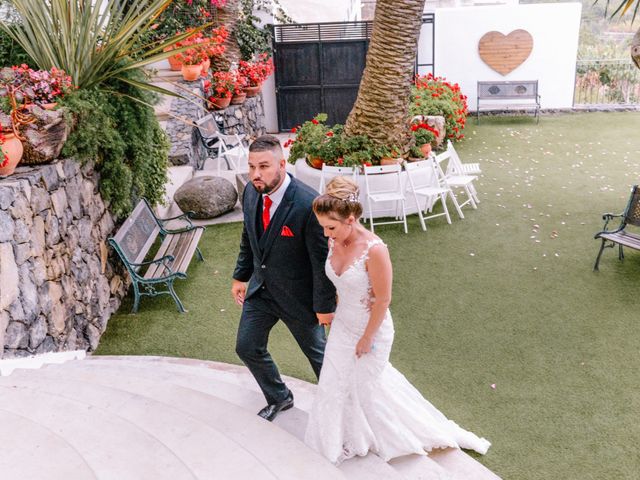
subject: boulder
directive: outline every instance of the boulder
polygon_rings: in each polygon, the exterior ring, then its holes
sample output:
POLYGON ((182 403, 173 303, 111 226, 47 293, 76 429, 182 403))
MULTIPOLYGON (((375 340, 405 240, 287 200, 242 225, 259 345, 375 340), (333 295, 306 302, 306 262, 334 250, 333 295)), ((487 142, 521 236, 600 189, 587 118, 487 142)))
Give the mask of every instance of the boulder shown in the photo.
POLYGON ((237 201, 238 197, 237 193, 232 183, 223 178, 210 176, 199 176, 188 181, 179 188, 174 195, 174 200, 183 212, 194 212, 193 218, 202 219, 207 219, 219 216, 233 209, 237 201))

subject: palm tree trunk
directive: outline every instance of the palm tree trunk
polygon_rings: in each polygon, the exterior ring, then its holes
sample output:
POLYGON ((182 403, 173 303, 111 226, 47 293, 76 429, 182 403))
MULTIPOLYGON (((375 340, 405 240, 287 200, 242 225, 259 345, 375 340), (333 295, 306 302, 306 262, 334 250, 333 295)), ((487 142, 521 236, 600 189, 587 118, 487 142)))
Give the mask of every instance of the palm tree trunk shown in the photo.
POLYGON ((631 45, 631 51, 630 51, 632 59, 637 68, 640 68, 640 28, 635 34, 632 40, 631 45))
POLYGON ((212 67, 213 71, 222 70, 228 70, 232 63, 238 63, 240 59, 240 52, 234 32, 238 21, 240 9, 240 0, 227 0, 224 7, 218 8, 216 13, 218 25, 224 25, 229 34, 224 44, 226 49, 222 59, 218 59, 212 67))
POLYGON ((365 134, 376 143, 389 146, 394 145, 404 148, 409 144, 410 136, 408 117, 408 109, 418 37, 422 23, 422 16, 425 0, 378 0, 375 12, 372 36, 367 54, 366 65, 360 85, 356 102, 346 122, 345 131, 347 135, 365 134))

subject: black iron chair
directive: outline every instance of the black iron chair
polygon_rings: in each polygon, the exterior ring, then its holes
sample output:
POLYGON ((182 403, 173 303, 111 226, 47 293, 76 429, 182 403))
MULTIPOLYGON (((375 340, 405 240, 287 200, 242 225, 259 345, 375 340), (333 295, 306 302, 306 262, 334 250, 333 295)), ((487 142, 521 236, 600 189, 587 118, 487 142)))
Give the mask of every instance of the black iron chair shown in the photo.
POLYGON ((634 185, 626 208, 622 214, 615 214, 607 213, 603 215, 604 225, 603 230, 597 233, 594 238, 603 240, 595 262, 594 271, 598 271, 599 263, 604 248, 614 248, 617 243, 619 249, 618 256, 621 261, 624 259, 623 246, 636 250, 640 250, 640 235, 627 231, 627 226, 640 227, 640 189, 638 185, 634 185), (614 230, 607 230, 608 223, 615 218, 622 218, 619 226, 614 230))

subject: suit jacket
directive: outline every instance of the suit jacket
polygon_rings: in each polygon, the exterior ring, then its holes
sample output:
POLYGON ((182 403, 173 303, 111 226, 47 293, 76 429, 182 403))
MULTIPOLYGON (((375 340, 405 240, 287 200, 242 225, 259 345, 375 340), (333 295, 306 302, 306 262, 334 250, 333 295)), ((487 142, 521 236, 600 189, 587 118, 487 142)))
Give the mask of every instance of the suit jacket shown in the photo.
POLYGON ((244 224, 237 264, 233 275, 234 279, 249 283, 245 299, 249 299, 264 287, 280 308, 296 318, 311 322, 318 322, 315 313, 327 313, 334 312, 336 304, 335 288, 324 272, 328 250, 327 241, 312 209, 312 202, 318 192, 292 177, 291 182, 266 231, 261 233, 262 196, 249 182, 245 188, 243 200, 244 224))

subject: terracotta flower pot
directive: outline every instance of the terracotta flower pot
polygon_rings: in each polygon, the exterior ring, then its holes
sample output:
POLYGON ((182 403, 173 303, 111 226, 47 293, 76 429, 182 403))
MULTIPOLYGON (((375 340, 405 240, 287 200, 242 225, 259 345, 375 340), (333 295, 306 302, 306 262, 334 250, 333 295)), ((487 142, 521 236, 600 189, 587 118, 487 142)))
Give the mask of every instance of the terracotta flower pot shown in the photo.
POLYGON ((231 99, 231 104, 236 105, 243 104, 246 99, 247 96, 244 92, 238 95, 234 95, 231 99))
POLYGON ((216 97, 210 99, 210 105, 212 105, 213 109, 217 110, 221 110, 227 108, 229 105, 231 101, 231 97, 216 97))
POLYGON ((261 89, 261 85, 257 85, 259 86, 252 86, 244 87, 243 90, 246 94, 247 98, 249 98, 257 96, 261 89))
POLYGON ((182 65, 181 70, 184 81, 194 81, 196 80, 201 76, 202 68, 200 64, 195 65, 182 65))
POLYGON ((57 107, 58 103, 56 102, 52 102, 50 103, 44 103, 40 104, 40 107, 46 110, 53 110, 57 107))
POLYGON ((170 70, 175 71, 181 71, 182 63, 177 55, 174 55, 167 58, 170 66, 170 70))
POLYGON ((0 158, 0 163, 4 162, 4 154, 6 154, 8 158, 8 162, 5 166, 0 168, 0 176, 5 176, 13 174, 22 156, 23 152, 23 146, 21 141, 12 133, 4 133, 5 142, 0 146, 3 155, 0 158))
POLYGON ((426 157, 431 153, 432 149, 432 148, 431 144, 427 143, 425 144, 424 144, 419 147, 424 156, 426 157))
POLYGON ((317 157, 308 157, 307 162, 310 166, 316 169, 322 169, 323 161, 321 158, 317 157))
POLYGON ((380 165, 393 165, 397 164, 402 163, 403 159, 401 158, 383 157, 385 158, 381 158, 380 163, 380 165))
POLYGON ((207 77, 211 63, 209 58, 208 58, 202 62, 201 65, 202 70, 201 72, 201 76, 203 77, 207 77))

